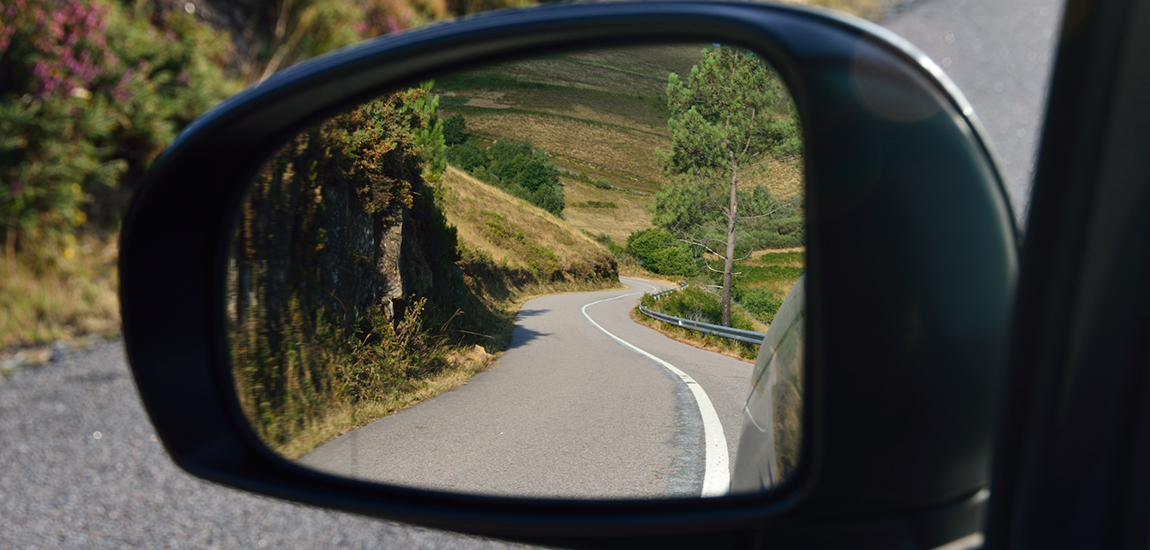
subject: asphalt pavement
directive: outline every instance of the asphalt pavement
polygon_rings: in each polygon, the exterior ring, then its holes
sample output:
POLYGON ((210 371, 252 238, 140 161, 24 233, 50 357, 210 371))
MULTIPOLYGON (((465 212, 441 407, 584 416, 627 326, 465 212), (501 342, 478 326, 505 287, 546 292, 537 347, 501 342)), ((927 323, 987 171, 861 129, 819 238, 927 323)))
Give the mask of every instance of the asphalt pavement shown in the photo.
POLYGON ((997 156, 1017 219, 1024 220, 1026 216, 1044 110, 1063 3, 1055 0, 927 0, 908 3, 888 16, 884 26, 905 38, 932 58, 954 82, 971 103, 997 156))
MULTIPOLYGON (((152 435, 126 367, 121 342, 109 342, 36 368, 21 369, 0 382, 0 549, 117 548, 513 548, 518 546, 325 511, 255 496, 199 481, 175 468, 152 435)), ((1017 211, 1024 214, 1061 3, 1051 0, 926 0, 907 4, 884 23, 933 57, 965 93, 981 119, 1001 163, 1017 211)))
POLYGON ((726 489, 741 428, 742 408, 748 394, 752 364, 680 343, 631 320, 630 315, 641 293, 666 288, 658 283, 623 277, 630 289, 546 296, 528 301, 521 309, 509 348, 490 369, 473 377, 468 384, 343 435, 304 456, 299 463, 330 473, 408 486, 491 495, 590 498, 652 498, 701 495, 708 457, 722 469, 719 484, 726 489), (697 384, 718 421, 708 428, 690 384, 697 384), (692 378, 689 383, 653 359, 613 339, 605 331, 653 355, 692 378), (706 429, 724 444, 708 456, 706 429), (599 325, 588 323, 584 311, 599 325))

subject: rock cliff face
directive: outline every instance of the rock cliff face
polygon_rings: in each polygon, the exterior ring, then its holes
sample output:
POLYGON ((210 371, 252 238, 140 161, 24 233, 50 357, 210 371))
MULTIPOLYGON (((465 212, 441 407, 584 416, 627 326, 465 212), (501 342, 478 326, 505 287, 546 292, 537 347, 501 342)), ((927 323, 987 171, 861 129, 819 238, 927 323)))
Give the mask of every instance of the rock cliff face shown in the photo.
POLYGON ((406 207, 392 207, 388 212, 375 214, 366 212, 354 193, 350 193, 347 187, 333 186, 324 190, 328 218, 324 228, 325 238, 316 266, 319 289, 317 300, 331 311, 368 312, 378 307, 387 319, 394 322, 403 317, 407 297, 434 287, 428 259, 419 243, 415 219, 429 214, 406 207))
POLYGON ((422 178, 423 161, 411 142, 411 134, 425 122, 412 118, 405 105, 421 91, 403 92, 371 103, 298 134, 267 162, 244 199, 234 239, 232 269, 229 278, 229 314, 233 325, 264 336, 273 354, 282 352, 280 338, 287 322, 313 330, 330 326, 346 336, 369 333, 382 322, 396 323, 403 318, 410 296, 431 298, 437 288, 450 293, 456 243, 422 178))

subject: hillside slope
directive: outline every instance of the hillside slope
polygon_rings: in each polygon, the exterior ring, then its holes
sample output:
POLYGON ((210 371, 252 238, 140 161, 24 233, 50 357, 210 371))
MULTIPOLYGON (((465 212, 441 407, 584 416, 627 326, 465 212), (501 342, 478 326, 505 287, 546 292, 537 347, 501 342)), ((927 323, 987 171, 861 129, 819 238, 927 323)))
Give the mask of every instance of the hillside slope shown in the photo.
POLYGON ((618 279, 615 258, 607 249, 574 227, 544 210, 482 182, 453 167, 448 167, 439 188, 443 211, 449 224, 456 228, 463 257, 490 259, 493 265, 513 273, 518 272, 517 279, 532 278, 541 283, 609 283, 618 279))
MULTIPOLYGON (((501 64, 437 78, 434 90, 440 96, 440 116, 464 115, 473 141, 483 147, 501 136, 528 142, 545 151, 560 170, 567 206, 564 213, 571 225, 595 234, 606 234, 621 243, 633 232, 651 227, 648 205, 652 195, 670 181, 660 170, 655 154, 656 149, 670 149, 667 121, 666 90, 669 74, 689 75, 705 44, 688 44, 606 49, 554 55, 501 64)), ((802 161, 772 163, 745 180, 748 187, 766 184, 777 199, 802 193, 802 161)))

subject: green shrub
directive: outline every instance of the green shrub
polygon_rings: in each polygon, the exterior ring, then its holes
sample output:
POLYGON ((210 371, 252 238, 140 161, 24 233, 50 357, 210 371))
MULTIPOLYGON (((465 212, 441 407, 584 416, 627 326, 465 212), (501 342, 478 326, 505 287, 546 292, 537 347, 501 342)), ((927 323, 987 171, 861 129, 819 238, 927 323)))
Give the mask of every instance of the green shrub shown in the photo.
POLYGON ((778 219, 771 219, 767 221, 765 229, 772 231, 781 235, 801 235, 804 229, 804 219, 799 216, 789 216, 789 217, 778 219))
POLYGON ((668 232, 659 228, 651 228, 632 233, 628 239, 627 252, 637 258, 644 268, 655 273, 671 276, 691 276, 698 272, 698 262, 691 247, 677 240, 668 232))
POLYGON ((560 170, 549 161, 547 155, 541 150, 534 149, 529 142, 519 142, 503 136, 487 149, 486 154, 471 143, 467 142, 452 146, 448 151, 448 162, 470 173, 474 177, 544 209, 562 219, 565 205, 562 187, 559 181, 560 170))
POLYGON ((551 213, 558 217, 563 218, 564 199, 561 187, 554 183, 549 182, 540 186, 536 190, 531 196, 530 202, 551 213))
POLYGON ((754 231, 741 234, 737 240, 736 255, 741 256, 752 250, 763 250, 793 248, 803 246, 803 233, 800 229, 798 232, 790 234, 782 234, 770 231, 754 231))
POLYGON ((187 123, 241 86, 238 81, 226 77, 222 69, 230 41, 180 10, 156 15, 147 3, 137 3, 134 11, 117 2, 101 0, 11 0, 0 16, 0 183, 0 228, 8 247, 27 246, 26 237, 60 239, 90 219, 112 226, 119 218, 131 190, 149 164, 187 123))
POLYGON ((550 187, 554 186, 558 180, 558 171, 555 166, 547 161, 545 156, 536 155, 527 162, 515 176, 515 181, 529 191, 533 193, 543 187, 550 187))
MULTIPOLYGON (((625 249, 614 242, 611 236, 605 233, 601 233, 591 236, 598 242, 602 244, 610 250, 612 254, 619 258, 625 251, 625 249)), ((590 237, 590 232, 586 232, 590 237)))
POLYGON ((466 122, 463 116, 459 114, 455 114, 445 119, 444 124, 443 132, 445 143, 449 146, 465 143, 468 134, 467 131, 466 122))
POLYGON ((488 148, 488 154, 496 164, 505 164, 511 161, 517 157, 530 157, 533 152, 533 147, 529 141, 523 142, 519 142, 506 137, 501 137, 493 144, 488 148))
MULTIPOLYGON (((478 169, 483 168, 485 171, 488 160, 485 154, 476 146, 469 142, 454 144, 448 149, 447 158, 448 162, 467 172, 472 173, 478 169)), ((444 124, 445 140, 446 141, 447 123, 444 124)))
POLYGON ((772 322, 774 317, 785 298, 783 293, 762 287, 756 287, 745 289, 737 287, 734 299, 750 313, 763 322, 768 324, 772 322))
MULTIPOLYGON (((643 304, 650 309, 681 318, 712 324, 720 324, 721 316, 721 301, 717 293, 708 290, 699 284, 693 284, 684 289, 669 294, 656 301, 652 299, 650 294, 643 297, 643 304)), ((749 315, 740 308, 732 308, 732 327, 747 330, 755 330, 755 326, 749 315)))

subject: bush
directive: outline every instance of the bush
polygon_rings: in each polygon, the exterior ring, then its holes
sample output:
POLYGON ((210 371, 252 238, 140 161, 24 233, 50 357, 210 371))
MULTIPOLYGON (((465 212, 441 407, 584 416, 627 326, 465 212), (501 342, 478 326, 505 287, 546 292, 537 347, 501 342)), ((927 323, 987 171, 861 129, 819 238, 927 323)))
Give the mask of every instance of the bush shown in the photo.
MULTIPOLYGON (((720 298, 716 293, 708 291, 702 286, 696 284, 669 294, 656 301, 652 300, 650 295, 643 296, 643 304, 650 309, 681 318, 712 324, 720 324, 721 316, 721 303, 720 298)), ((754 324, 745 311, 732 307, 732 327, 745 330, 755 330, 754 324)))
POLYGON ((757 231, 749 232, 738 237, 736 255, 745 255, 748 251, 792 248, 799 247, 804 245, 802 229, 794 233, 785 234, 769 231, 757 231))
POLYGON ((635 232, 628 237, 627 252, 636 257, 644 268, 654 273, 672 276, 690 276, 696 274, 698 270, 698 262, 691 247, 677 240, 668 232, 659 228, 651 228, 635 232))
POLYGON ((445 143, 449 146, 465 143, 468 135, 466 126, 466 122, 463 116, 459 114, 456 114, 444 120, 443 134, 445 143))
POLYGON ((448 151, 447 157, 449 162, 466 171, 479 180, 502 189, 515 196, 523 199, 561 218, 565 205, 562 187, 559 181, 559 169, 549 161, 547 155, 541 150, 534 149, 529 142, 520 142, 504 137, 498 139, 485 153, 472 144, 467 142, 452 146, 448 151))
MULTIPOLYGON (((453 145, 448 149, 447 158, 448 162, 470 173, 474 173, 478 169, 482 168, 485 170, 488 160, 483 152, 472 143, 466 142, 453 145)), ((446 141, 447 123, 444 124, 445 141, 446 141)))
POLYGON ((488 153, 496 164, 505 164, 511 161, 517 157, 530 157, 533 152, 533 148, 530 142, 519 142, 505 137, 501 137, 492 145, 488 149, 488 153))
MULTIPOLYGON (((596 241, 604 245, 614 255, 618 258, 620 256, 625 252, 625 249, 614 242, 611 236, 605 233, 600 233, 592 237, 596 240, 596 241)), ((587 235, 591 235, 588 231, 587 235)))
POLYGON ((558 171, 555 166, 548 162, 545 156, 536 155, 525 164, 515 177, 515 181, 529 191, 533 193, 543 187, 553 187, 558 181, 558 171))
POLYGON ((561 188, 552 182, 539 186, 531 196, 530 202, 563 219, 564 199, 561 188))
POLYGON ((791 216, 786 218, 776 219, 770 219, 765 225, 765 229, 783 235, 801 235, 804 230, 804 218, 797 216, 791 216))
POLYGON ((224 97, 240 88, 240 83, 225 76, 221 68, 230 42, 185 13, 174 11, 157 17, 145 3, 130 12, 119 3, 100 0, 11 0, 0 15, 0 141, 0 196, 0 228, 8 247, 26 246, 23 236, 61 240, 91 218, 111 227, 126 205, 128 194, 146 168, 181 128, 224 97))
POLYGON ((762 287, 754 287, 747 289, 736 289, 734 299, 749 312, 760 320, 768 324, 772 322, 774 317, 785 298, 785 294, 762 287))

